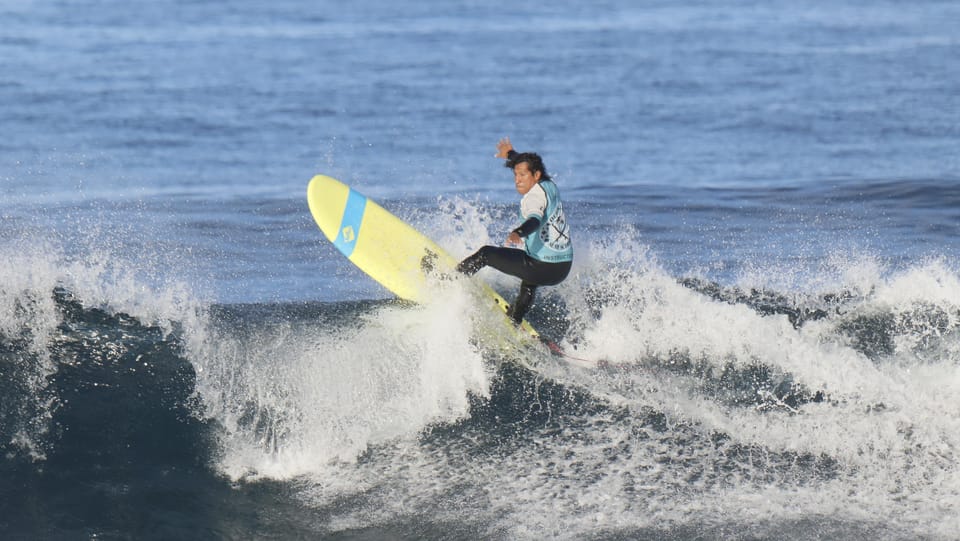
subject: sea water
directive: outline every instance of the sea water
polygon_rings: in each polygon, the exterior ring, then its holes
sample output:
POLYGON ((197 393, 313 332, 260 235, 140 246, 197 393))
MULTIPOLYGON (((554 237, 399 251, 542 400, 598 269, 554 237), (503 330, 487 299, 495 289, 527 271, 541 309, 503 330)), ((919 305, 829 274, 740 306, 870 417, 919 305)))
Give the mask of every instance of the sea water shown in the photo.
MULTIPOLYGON (((380 539, 956 539, 960 530, 960 186, 960 6, 952 2, 573 2, 494 4, 479 2, 228 2, 0 1, 0 533, 4 539, 380 539), (511 174, 493 154, 504 135, 520 150, 539 152, 562 192, 576 252, 572 274, 561 286, 542 288, 528 319, 583 364, 532 351, 517 359, 477 339, 485 311, 456 283, 420 307, 399 302, 340 256, 312 221, 304 198, 308 180, 319 172, 344 180, 435 239, 458 258, 502 238, 518 221, 511 174)), ((510 299, 518 282, 487 269, 478 275, 510 299)))

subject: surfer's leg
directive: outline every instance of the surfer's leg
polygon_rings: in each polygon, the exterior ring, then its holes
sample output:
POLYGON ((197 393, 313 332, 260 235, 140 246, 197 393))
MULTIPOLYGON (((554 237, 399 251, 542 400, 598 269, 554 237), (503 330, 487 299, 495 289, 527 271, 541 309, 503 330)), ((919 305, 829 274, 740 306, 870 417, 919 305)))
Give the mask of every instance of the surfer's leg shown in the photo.
POLYGON ((537 286, 527 282, 522 282, 520 288, 518 295, 514 302, 510 307, 507 314, 510 317, 518 324, 523 320, 525 314, 529 309, 533 302, 537 286))
POLYGON ((472 275, 487 265, 507 274, 520 278, 522 282, 518 295, 508 311, 508 316, 519 323, 532 305, 538 285, 556 285, 565 279, 571 268, 571 262, 547 263, 537 261, 527 255, 524 250, 492 246, 485 246, 458 264, 457 270, 463 274, 472 275))
POLYGON ((525 270, 525 261, 526 255, 523 250, 488 245, 483 247, 475 253, 458 264, 457 271, 469 275, 473 275, 485 266, 490 266, 506 274, 523 278, 525 270))
POLYGON ((488 246, 484 246, 479 250, 459 263, 455 269, 459 272, 471 276, 477 272, 482 268, 486 266, 485 250, 488 246))

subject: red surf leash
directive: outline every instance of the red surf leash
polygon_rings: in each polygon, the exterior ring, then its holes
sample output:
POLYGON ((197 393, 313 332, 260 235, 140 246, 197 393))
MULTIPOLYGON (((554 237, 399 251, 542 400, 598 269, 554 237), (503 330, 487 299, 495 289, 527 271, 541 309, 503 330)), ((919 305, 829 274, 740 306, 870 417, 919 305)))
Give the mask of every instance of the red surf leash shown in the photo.
POLYGON ((541 337, 541 341, 554 355, 564 357, 573 360, 597 366, 603 366, 607 363, 604 361, 597 361, 574 356, 567 353, 557 344, 550 340, 541 337))

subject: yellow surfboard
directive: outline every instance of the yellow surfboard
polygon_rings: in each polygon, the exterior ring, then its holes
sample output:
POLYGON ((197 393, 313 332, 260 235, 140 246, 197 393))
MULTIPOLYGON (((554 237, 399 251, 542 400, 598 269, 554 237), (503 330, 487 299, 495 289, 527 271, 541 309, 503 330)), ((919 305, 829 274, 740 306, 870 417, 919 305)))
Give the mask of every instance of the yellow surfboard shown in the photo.
MULTIPOLYGON (((424 302, 428 297, 431 285, 422 263, 425 256, 430 258, 433 271, 453 273, 458 262, 436 243, 362 194, 336 179, 318 174, 310 181, 307 191, 307 199, 312 215, 324 234, 347 258, 368 275, 400 298, 415 302, 424 302)), ((487 284, 479 282, 484 294, 493 300, 505 316, 509 304, 487 284)), ((525 319, 520 327, 523 333, 539 341, 539 334, 525 319)), ((509 320, 504 316, 504 324, 509 320)))

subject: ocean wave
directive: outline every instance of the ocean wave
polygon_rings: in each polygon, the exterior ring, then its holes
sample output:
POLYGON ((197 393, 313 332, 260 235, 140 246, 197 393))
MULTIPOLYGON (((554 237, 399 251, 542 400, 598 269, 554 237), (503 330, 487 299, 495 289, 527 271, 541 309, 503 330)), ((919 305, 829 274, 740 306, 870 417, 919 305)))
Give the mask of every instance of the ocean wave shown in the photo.
MULTIPOLYGON (((488 534, 579 531, 590 522, 623 524, 621 531, 641 532, 690 525, 757 524, 753 516, 803 517, 841 512, 823 500, 824 493, 846 502, 842 513, 860 513, 867 528, 882 516, 897 528, 934 535, 949 527, 934 508, 960 491, 955 478, 957 363, 960 275, 941 259, 923 262, 902 271, 858 260, 834 261, 834 276, 788 286, 782 273, 764 284, 762 271, 749 274, 736 286, 669 274, 636 235, 628 231, 601 244, 583 244, 572 278, 541 296, 530 319, 573 355, 601 362, 589 370, 542 351, 524 359, 511 358, 475 339, 474 300, 454 287, 439 302, 416 306, 394 301, 205 305, 180 286, 157 292, 110 265, 59 261, 45 256, 29 256, 4 271, 11 279, 21 267, 34 269, 29 282, 6 280, 0 322, 5 379, 2 386, 4 471, 21 480, 42 470, 65 483, 93 484, 116 493, 150 490, 136 479, 174 478, 206 494, 217 494, 233 481, 246 488, 291 483, 291 496, 326 517, 321 533, 357 528, 401 528, 412 507, 428 510, 433 521, 457 515, 449 502, 478 511, 474 528, 488 534), (935 515, 940 526, 922 526, 935 515)), ((493 281, 502 290, 514 284, 493 281)))

